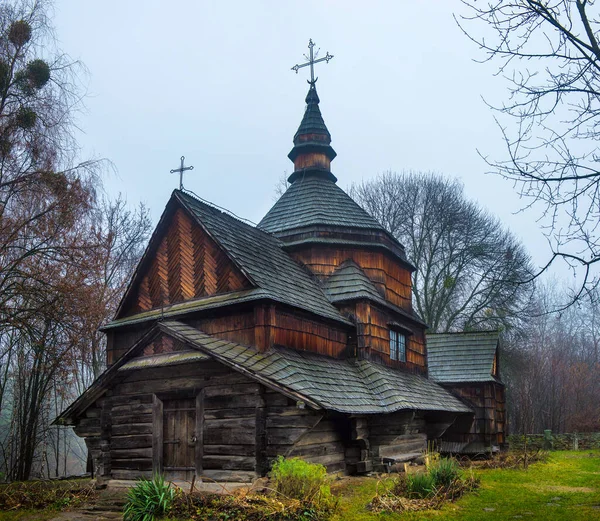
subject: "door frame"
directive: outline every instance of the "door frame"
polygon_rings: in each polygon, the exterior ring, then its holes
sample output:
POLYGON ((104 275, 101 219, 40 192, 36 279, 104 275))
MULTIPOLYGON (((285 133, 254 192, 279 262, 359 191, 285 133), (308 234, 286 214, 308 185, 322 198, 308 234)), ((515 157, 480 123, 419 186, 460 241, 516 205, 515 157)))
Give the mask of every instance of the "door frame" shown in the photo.
POLYGON ((204 388, 187 393, 153 393, 152 398, 152 466, 153 474, 163 474, 164 470, 164 423, 163 400, 190 397, 195 397, 196 410, 195 421, 196 442, 195 449, 195 472, 196 476, 200 476, 203 470, 204 426, 204 388))

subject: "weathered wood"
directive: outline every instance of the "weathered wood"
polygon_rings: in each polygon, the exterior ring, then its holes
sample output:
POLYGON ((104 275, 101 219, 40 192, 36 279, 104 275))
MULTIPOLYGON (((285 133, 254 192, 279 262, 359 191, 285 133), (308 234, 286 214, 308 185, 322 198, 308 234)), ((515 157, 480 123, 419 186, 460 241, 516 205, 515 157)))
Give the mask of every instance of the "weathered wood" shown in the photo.
POLYGON ((204 434, 204 407, 205 391, 203 388, 196 397, 196 407, 195 430, 196 441, 195 454, 195 463, 196 473, 199 474, 203 471, 203 466, 204 434))
POLYGON ((326 455, 329 454, 344 454, 345 450, 343 442, 337 440, 336 442, 324 443, 313 445, 308 445, 294 446, 289 452, 290 456, 306 457, 308 458, 326 455))
POLYGON ((239 470, 255 470, 256 460, 254 456, 249 457, 229 455, 205 455, 203 463, 205 469, 239 470))
POLYGON ((153 436, 150 434, 146 435, 137 435, 115 436, 111 437, 111 449, 124 449, 137 448, 152 447, 153 441, 153 436))
POLYGON ((269 415, 267 419, 267 428, 312 428, 320 421, 323 416, 324 415, 316 413, 312 415, 294 415, 287 416, 269 415))
POLYGON ((136 447, 134 448, 115 450, 114 447, 111 451, 111 456, 114 460, 118 459, 137 458, 143 458, 152 459, 153 455, 153 451, 152 447, 144 447, 140 448, 136 447))
POLYGON ((336 432, 331 430, 318 432, 312 431, 307 433, 298 440, 297 443, 298 446, 307 445, 335 442, 341 440, 340 434, 336 432))
POLYGON ((280 429, 276 428, 267 429, 267 441, 269 445, 273 444, 276 445, 292 445, 297 442, 299 438, 305 434, 307 430, 304 428, 284 428, 280 429))
POLYGON ((243 418, 241 417, 250 418, 255 415, 256 407, 244 407, 246 408, 226 409, 212 409, 208 411, 205 411, 205 419, 208 420, 220 419, 237 418, 243 418))
POLYGON ((132 414, 128 416, 123 415, 119 416, 114 416, 113 414, 112 421, 113 425, 118 425, 136 423, 151 423, 153 418, 151 413, 147 414, 132 414))
POLYGON ((261 386, 257 383, 244 383, 233 385, 229 384, 209 386, 205 388, 206 397, 214 397, 216 396, 221 397, 235 395, 258 394, 261 386))
POLYGON ((224 428, 220 426, 214 426, 205 421, 204 436, 204 443, 212 445, 255 445, 255 432, 254 425, 250 428, 242 430, 235 428, 224 428))
POLYGON ((231 444, 225 445, 214 445, 204 444, 204 455, 217 455, 226 456, 230 455, 235 456, 254 456, 256 451, 256 447, 254 444, 250 445, 235 445, 231 444))
POLYGON ((112 412, 113 418, 120 416, 128 417, 133 414, 152 414, 153 409, 153 405, 150 403, 136 403, 138 404, 121 405, 112 407, 112 412))
POLYGON ((152 434, 153 428, 152 423, 144 423, 142 424, 121 424, 112 426, 112 432, 115 436, 135 434, 152 434))
POLYGON ((214 396, 205 398, 205 410, 220 409, 226 408, 229 409, 255 407, 259 406, 261 402, 260 396, 255 394, 251 395, 216 396, 214 396))
POLYGON ((267 444, 267 413, 264 404, 264 399, 263 399, 260 407, 256 408, 255 424, 256 438, 255 444, 256 448, 254 463, 254 468, 259 475, 264 475, 268 470, 268 465, 266 452, 267 444))
POLYGON ((153 411, 152 434, 152 468, 155 473, 162 474, 163 470, 163 425, 164 417, 162 400, 155 395, 153 395, 153 411))

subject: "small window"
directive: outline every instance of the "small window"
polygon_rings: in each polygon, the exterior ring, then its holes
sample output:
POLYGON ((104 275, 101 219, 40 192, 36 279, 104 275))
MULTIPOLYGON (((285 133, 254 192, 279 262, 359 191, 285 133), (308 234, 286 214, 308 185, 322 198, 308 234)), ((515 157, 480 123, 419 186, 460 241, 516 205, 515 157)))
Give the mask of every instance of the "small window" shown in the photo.
POLYGON ((400 332, 394 330, 390 330, 390 358, 397 361, 406 362, 406 335, 400 332))

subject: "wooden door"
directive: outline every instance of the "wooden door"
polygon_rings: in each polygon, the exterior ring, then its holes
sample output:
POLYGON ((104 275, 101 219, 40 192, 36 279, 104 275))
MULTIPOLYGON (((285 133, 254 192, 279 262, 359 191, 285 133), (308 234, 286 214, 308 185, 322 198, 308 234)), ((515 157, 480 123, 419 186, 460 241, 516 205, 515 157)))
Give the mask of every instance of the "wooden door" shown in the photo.
POLYGON ((198 477, 202 470, 203 393, 193 397, 165 396, 161 398, 155 397, 153 445, 154 461, 154 471, 164 474, 166 479, 191 481, 196 473, 198 477))

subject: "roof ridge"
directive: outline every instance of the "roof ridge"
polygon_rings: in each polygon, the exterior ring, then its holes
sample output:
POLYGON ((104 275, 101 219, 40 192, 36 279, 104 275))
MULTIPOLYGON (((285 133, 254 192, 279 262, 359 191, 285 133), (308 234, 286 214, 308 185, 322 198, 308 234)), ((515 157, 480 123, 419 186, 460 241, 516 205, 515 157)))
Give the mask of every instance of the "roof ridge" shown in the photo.
POLYGON ((187 190, 183 191, 175 188, 174 192, 177 195, 183 195, 192 199, 197 203, 199 203, 205 206, 212 211, 218 212, 218 214, 225 216, 240 224, 264 234, 275 240, 279 245, 283 246, 283 242, 273 234, 259 227, 259 224, 255 223, 247 218, 241 217, 231 211, 212 202, 202 198, 193 192, 187 190))

